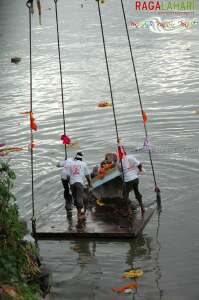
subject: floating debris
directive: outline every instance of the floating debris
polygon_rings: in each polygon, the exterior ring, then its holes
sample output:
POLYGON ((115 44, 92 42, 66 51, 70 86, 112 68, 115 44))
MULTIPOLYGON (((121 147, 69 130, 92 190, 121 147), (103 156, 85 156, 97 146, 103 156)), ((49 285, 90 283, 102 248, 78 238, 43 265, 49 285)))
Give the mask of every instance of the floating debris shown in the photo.
POLYGON ((131 270, 127 272, 124 273, 122 277, 123 278, 134 278, 143 276, 144 272, 140 269, 135 269, 131 270))
POLYGON ((8 148, 4 148, 0 150, 0 152, 4 152, 2 151, 9 152, 16 152, 24 150, 22 149, 24 148, 16 147, 12 147, 8 148))
POLYGON ((119 293, 123 293, 127 290, 132 289, 136 289, 138 288, 138 284, 136 283, 130 283, 128 284, 118 288, 112 288, 112 291, 115 292, 119 293))
POLYGON ((23 148, 17 147, 8 147, 10 148, 6 148, 0 149, 0 156, 5 156, 9 154, 11 152, 18 152, 23 150, 23 148))
POLYGON ((107 101, 102 101, 98 103, 98 107, 103 108, 108 107, 112 107, 112 103, 107 101))
POLYGON ((18 64, 21 60, 21 58, 19 57, 12 57, 11 59, 11 63, 13 63, 18 64))
POLYGON ((127 289, 123 292, 126 294, 131 294, 133 291, 133 289, 127 289))

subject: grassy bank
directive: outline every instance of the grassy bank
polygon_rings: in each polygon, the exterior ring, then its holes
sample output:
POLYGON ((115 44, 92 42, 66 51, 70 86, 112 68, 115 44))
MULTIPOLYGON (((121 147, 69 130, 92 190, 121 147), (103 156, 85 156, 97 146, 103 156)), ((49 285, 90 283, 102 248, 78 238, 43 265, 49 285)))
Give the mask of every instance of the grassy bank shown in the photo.
POLYGON ((40 269, 36 260, 37 254, 36 256, 37 249, 33 244, 24 240, 24 235, 26 234, 23 222, 20 221, 19 217, 18 208, 16 204, 15 197, 11 192, 15 178, 15 173, 10 169, 9 165, 2 160, 0 163, 0 299, 36 300, 41 299, 41 295, 42 295, 38 281, 38 277, 40 276, 40 269))

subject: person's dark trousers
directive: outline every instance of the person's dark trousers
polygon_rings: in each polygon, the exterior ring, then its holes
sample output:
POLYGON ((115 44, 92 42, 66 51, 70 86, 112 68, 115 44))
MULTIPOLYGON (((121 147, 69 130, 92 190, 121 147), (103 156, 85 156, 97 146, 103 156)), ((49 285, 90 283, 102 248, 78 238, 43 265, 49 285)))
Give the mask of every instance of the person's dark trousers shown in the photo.
POLYGON ((77 209, 82 209, 83 207, 83 202, 84 192, 84 188, 82 184, 78 182, 75 183, 71 185, 71 189, 74 201, 74 205, 75 205, 77 209))
POLYGON ((126 199, 130 200, 129 199, 129 194, 133 189, 135 196, 135 197, 139 203, 140 207, 143 207, 142 200, 142 196, 139 191, 139 179, 137 178, 133 180, 128 182, 125 182, 126 190, 126 199))
POLYGON ((70 192, 69 185, 69 181, 65 179, 62 179, 62 183, 64 188, 64 192, 65 206, 66 210, 68 211, 72 209, 72 196, 70 192))

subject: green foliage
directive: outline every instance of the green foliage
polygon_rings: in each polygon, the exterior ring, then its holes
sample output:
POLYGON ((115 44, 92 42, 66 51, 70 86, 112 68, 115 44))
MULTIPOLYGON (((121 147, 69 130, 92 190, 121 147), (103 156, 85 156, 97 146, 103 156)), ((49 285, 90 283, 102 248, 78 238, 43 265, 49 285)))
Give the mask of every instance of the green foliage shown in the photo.
POLYGON ((15 178, 14 172, 10 169, 8 165, 1 161, 0 166, 0 268, 1 272, 0 276, 0 280, 5 279, 9 280, 13 278, 17 279, 20 275, 20 269, 24 263, 23 256, 24 255, 21 243, 20 242, 23 237, 21 225, 19 221, 18 213, 18 209, 15 202, 15 196, 11 193, 11 189, 13 186, 13 181, 15 178))
POLYGON ((24 227, 19 218, 18 208, 16 204, 14 195, 12 194, 11 190, 13 186, 15 178, 15 174, 10 168, 8 164, 0 161, 0 284, 7 284, 11 285, 16 288, 22 297, 21 299, 29 299, 35 300, 39 299, 38 294, 39 289, 38 286, 31 286, 27 284, 25 276, 23 272, 25 269, 29 268, 30 260, 28 256, 31 250, 33 252, 36 250, 27 248, 22 242, 24 234, 24 227))
POLYGON ((28 285, 25 283, 19 283, 17 287, 18 290, 21 295, 23 295, 24 300, 25 299, 32 300, 36 300, 40 299, 40 297, 38 293, 38 286, 36 285, 28 285))

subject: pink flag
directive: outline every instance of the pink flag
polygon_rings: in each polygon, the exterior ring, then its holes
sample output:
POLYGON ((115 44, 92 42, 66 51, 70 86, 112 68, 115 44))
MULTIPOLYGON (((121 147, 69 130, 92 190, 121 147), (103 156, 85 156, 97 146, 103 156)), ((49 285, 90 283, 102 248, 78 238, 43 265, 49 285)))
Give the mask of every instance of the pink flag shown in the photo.
POLYGON ((68 145, 72 142, 71 141, 70 137, 66 135, 62 135, 61 138, 61 139, 63 142, 63 144, 68 145))

